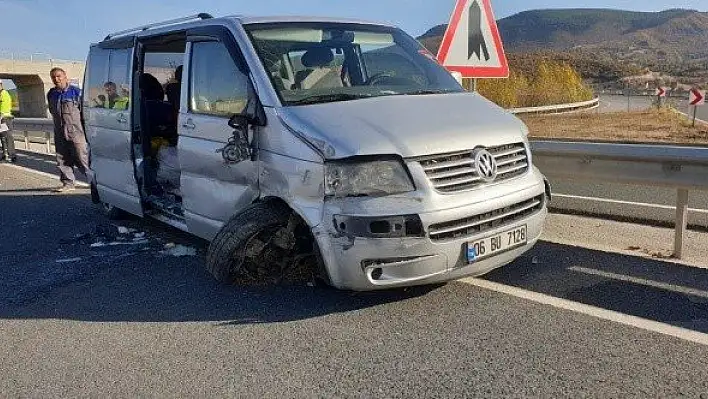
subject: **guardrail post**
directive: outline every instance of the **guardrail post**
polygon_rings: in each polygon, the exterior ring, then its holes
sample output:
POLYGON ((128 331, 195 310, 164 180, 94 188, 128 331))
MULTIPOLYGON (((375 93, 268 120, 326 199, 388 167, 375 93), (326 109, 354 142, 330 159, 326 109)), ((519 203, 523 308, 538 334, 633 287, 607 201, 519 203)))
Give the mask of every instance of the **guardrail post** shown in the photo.
POLYGON ((51 137, 49 132, 45 132, 46 142, 46 152, 47 154, 51 154, 51 137))
POLYGON ((23 133, 24 133, 24 138, 25 150, 29 150, 30 149, 29 138, 29 133, 26 129, 23 133))
POLYGON ((689 193, 688 189, 677 189, 677 196, 676 215, 675 228, 674 257, 678 259, 682 259, 683 241, 685 232, 687 227, 688 205, 688 197, 689 193))

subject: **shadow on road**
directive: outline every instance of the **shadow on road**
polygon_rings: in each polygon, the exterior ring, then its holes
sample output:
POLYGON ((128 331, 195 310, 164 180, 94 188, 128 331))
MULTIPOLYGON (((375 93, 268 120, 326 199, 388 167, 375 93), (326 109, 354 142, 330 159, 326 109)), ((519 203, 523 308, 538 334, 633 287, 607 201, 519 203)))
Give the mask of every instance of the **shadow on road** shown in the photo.
MULTIPOLYGON (((56 160, 56 156, 53 154, 49 154, 24 150, 19 148, 16 150, 18 156, 16 165, 19 166, 41 172, 58 176, 58 172, 56 160)), ((76 172, 76 178, 80 181, 86 183, 87 181, 85 176, 78 172, 76 172)))
MULTIPOLYGON (((370 293, 356 293, 309 286, 274 287, 229 287, 218 284, 204 269, 203 264, 207 243, 156 221, 133 218, 117 222, 108 221, 90 200, 87 189, 69 195, 45 194, 45 183, 30 179, 28 172, 13 168, 3 168, 5 180, 0 196, 0 318, 9 319, 53 318, 88 321, 165 322, 208 321, 227 324, 283 322, 357 310, 433 294, 421 300, 444 302, 441 285, 370 293), (112 229, 125 231, 129 239, 121 242, 106 232, 112 229), (181 247, 188 249, 188 254, 170 251, 181 247)), ((708 333, 708 270, 686 267, 658 259, 604 252, 540 241, 533 250, 517 261, 484 277, 489 280, 586 304, 708 333)))
POLYGON ((52 154, 46 154, 23 150, 18 148, 17 151, 18 158, 17 165, 45 173, 58 174, 58 171, 56 165, 56 157, 52 154))
POLYGON ((0 306, 0 319, 43 319, 50 318, 102 322, 193 322, 208 321, 226 325, 260 323, 285 322, 362 309, 424 295, 438 287, 433 286, 373 293, 359 293, 340 291, 324 287, 296 286, 274 287, 249 287, 227 286, 216 283, 202 267, 203 253, 191 259, 168 259, 147 253, 117 259, 109 264, 94 264, 70 280, 34 292, 35 297, 13 306, 0 306))
POLYGON ((0 319, 44 319, 49 318, 104 322, 176 322, 209 321, 227 324, 283 322, 357 310, 425 295, 440 286, 432 286, 373 293, 357 293, 304 285, 281 287, 241 287, 220 285, 206 272, 203 265, 207 242, 150 219, 130 218, 116 222, 107 220, 91 202, 87 193, 68 195, 27 194, 17 190, 9 190, 0 195, 0 212, 3 222, 0 232, 0 263, 3 271, 0 275, 0 319), (139 236, 136 244, 107 238, 105 231, 119 228, 139 236), (172 256, 166 248, 181 246, 194 249, 194 256, 172 256))
POLYGON ((597 307, 693 330, 708 333, 708 269, 695 268, 655 259, 593 250, 545 242, 541 242, 524 258, 534 260, 536 264, 529 268, 530 262, 515 262, 483 277, 488 280, 597 307))

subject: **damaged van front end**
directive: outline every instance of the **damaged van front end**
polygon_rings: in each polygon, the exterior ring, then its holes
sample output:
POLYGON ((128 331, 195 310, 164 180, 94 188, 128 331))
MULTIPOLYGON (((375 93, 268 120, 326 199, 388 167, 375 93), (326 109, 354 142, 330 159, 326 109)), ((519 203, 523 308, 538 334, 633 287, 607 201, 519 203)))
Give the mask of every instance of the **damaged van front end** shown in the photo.
MULTIPOLYGON (((498 193, 499 197, 450 208, 446 207, 441 199, 437 210, 424 208, 416 194, 393 196, 375 199, 351 198, 330 198, 326 199, 323 222, 313 230, 332 281, 335 286, 360 290, 440 282, 468 276, 478 276, 509 263, 532 247, 541 234, 546 211, 544 192, 532 185, 512 193, 498 193)), ((539 181, 543 184, 540 176, 530 176, 539 181)))
POLYGON ((525 128, 519 121, 476 94, 462 93, 433 96, 386 97, 346 103, 332 103, 279 109, 279 120, 289 130, 319 153, 323 160, 320 212, 310 215, 310 224, 331 283, 336 287, 358 290, 369 290, 441 282, 468 276, 478 276, 511 262, 532 247, 542 233, 548 198, 544 177, 532 164, 525 128), (411 110, 407 117, 398 119, 389 116, 403 108, 411 110), (470 122, 470 114, 483 113, 485 118, 474 123, 470 122))
POLYGON ((483 274, 512 261, 531 248, 541 235, 549 195, 543 175, 533 166, 526 126, 516 117, 476 93, 466 92, 420 43, 396 27, 355 21, 309 20, 253 20, 244 27, 269 79, 267 88, 277 95, 265 106, 269 123, 259 137, 260 181, 261 198, 280 198, 302 219, 312 233, 318 257, 330 283, 339 289, 370 290, 433 283, 483 274))

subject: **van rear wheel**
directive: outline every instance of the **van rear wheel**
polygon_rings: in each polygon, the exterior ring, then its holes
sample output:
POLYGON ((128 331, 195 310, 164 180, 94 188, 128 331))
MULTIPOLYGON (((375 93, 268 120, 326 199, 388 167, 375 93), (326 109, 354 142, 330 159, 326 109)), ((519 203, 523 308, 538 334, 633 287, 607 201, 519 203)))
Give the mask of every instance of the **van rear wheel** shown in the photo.
POLYGON ((113 220, 120 220, 126 217, 126 213, 122 209, 115 207, 115 206, 105 202, 101 202, 100 205, 102 212, 108 219, 113 220))
POLYGON ((101 201, 97 188, 95 183, 91 183, 90 188, 91 198, 93 203, 99 206, 104 216, 111 220, 119 220, 125 218, 126 212, 108 203, 101 201))
POLYGON ((275 201, 255 203, 230 219, 212 241, 209 246, 206 259, 206 268, 218 281, 228 284, 234 283, 251 285, 274 284, 286 284, 313 280, 316 260, 312 236, 306 224, 285 205, 275 201))

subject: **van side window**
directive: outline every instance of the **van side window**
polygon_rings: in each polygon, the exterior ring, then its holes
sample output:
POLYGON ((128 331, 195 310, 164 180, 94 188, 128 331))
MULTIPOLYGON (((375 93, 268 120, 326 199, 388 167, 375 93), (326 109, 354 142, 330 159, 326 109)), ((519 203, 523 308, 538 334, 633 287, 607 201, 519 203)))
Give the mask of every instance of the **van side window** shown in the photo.
POLYGON ((87 78, 84 90, 84 108, 106 108, 106 98, 103 86, 106 81, 108 73, 109 51, 95 47, 91 49, 88 59, 87 68, 87 78))
POLYGON ((111 50, 110 57, 108 81, 104 83, 104 91, 106 92, 107 104, 106 108, 118 110, 128 110, 131 96, 130 92, 131 56, 131 49, 120 49, 118 50, 111 50))
POLYGON ((130 61, 131 53, 130 49, 107 50, 96 48, 91 51, 89 58, 88 67, 87 95, 84 96, 84 105, 89 108, 100 108, 116 110, 128 110, 130 99, 130 61))
POLYGON ((190 108, 193 113, 205 114, 226 117, 243 112, 246 105, 248 93, 248 76, 239 70, 225 45, 220 42, 198 42, 193 44, 191 54, 190 77, 190 108))

